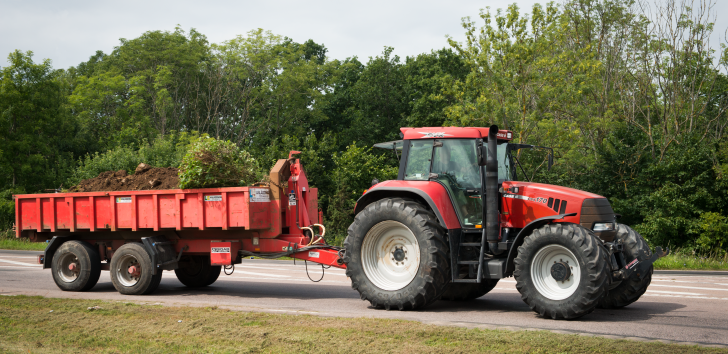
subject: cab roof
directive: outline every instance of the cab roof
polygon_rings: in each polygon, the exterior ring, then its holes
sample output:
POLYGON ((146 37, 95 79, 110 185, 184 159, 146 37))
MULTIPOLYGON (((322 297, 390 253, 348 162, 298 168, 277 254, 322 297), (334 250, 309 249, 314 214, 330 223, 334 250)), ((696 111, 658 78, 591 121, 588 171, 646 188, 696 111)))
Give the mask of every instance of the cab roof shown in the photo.
MULTIPOLYGON (((416 128, 406 127, 400 129, 403 134, 403 139, 408 140, 420 139, 439 138, 487 138, 490 129, 486 127, 426 127, 416 128)), ((499 130, 497 136, 498 140, 510 141, 513 136, 512 132, 508 130, 499 130)))

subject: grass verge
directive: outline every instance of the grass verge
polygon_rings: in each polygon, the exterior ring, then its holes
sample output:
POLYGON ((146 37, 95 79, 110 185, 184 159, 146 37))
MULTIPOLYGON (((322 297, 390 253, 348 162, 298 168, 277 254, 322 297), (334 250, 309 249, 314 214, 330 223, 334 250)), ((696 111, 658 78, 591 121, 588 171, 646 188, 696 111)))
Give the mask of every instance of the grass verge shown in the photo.
POLYGON ((95 300, 60 299, 20 296, 0 296, 0 352, 35 353, 75 353, 82 352, 105 353, 247 353, 251 352, 370 353, 386 352, 411 353, 506 352, 513 353, 530 352, 557 353, 568 352, 709 353, 721 351, 716 349, 557 334, 544 331, 526 331, 484 330, 428 325, 412 321, 363 318, 329 318, 306 315, 288 315, 231 311, 214 307, 167 307, 95 300), (95 311, 86 308, 100 306, 95 311))
POLYGON ((699 256, 677 250, 677 251, 657 260, 654 264, 654 268, 657 270, 728 270, 728 254, 725 256, 710 255, 706 256, 699 256))
POLYGON ((47 244, 44 242, 30 242, 27 238, 23 238, 19 239, 15 238, 15 233, 11 230, 7 230, 0 232, 0 249, 13 250, 37 250, 41 251, 45 250, 47 244))

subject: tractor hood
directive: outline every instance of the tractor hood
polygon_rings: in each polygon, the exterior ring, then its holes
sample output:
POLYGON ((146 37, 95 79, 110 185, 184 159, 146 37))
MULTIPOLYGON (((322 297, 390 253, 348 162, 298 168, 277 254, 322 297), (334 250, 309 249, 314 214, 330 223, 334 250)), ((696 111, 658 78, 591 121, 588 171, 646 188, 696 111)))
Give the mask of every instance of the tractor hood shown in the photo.
MULTIPOLYGON (((505 227, 522 228, 530 222, 543 217, 561 214, 576 213, 576 216, 566 217, 563 221, 576 223, 591 231, 596 223, 615 223, 615 215, 607 199, 602 196, 584 191, 571 188, 539 183, 512 181, 507 181, 502 184, 503 209, 502 218, 505 227)), ((605 241, 612 241, 616 231, 599 231, 595 233, 605 241)))

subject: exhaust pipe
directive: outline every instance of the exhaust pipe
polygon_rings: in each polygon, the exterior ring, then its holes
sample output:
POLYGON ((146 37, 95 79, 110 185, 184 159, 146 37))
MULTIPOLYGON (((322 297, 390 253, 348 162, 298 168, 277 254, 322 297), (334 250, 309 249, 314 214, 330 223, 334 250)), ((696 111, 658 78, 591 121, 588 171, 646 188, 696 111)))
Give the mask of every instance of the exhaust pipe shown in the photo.
POLYGON ((497 125, 492 125, 489 129, 487 148, 488 149, 485 172, 485 188, 486 194, 485 207, 486 211, 485 228, 490 251, 495 255, 501 254, 505 250, 499 250, 498 240, 499 242, 500 214, 498 208, 498 172, 497 149, 497 134, 499 130, 497 125))

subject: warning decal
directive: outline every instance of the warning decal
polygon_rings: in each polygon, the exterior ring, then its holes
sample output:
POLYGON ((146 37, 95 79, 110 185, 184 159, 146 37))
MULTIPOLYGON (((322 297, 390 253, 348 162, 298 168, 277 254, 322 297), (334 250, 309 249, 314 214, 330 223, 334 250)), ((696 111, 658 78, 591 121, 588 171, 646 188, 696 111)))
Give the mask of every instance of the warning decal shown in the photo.
POLYGON ((319 258, 320 254, 321 253, 317 252, 309 251, 308 256, 311 258, 319 258))
POLYGON ((204 196, 204 201, 222 201, 222 195, 211 195, 209 196, 204 196))
POLYGON ((211 249, 211 253, 230 253, 230 247, 212 247, 211 249))
POLYGON ((130 197, 117 197, 116 199, 116 203, 132 203, 132 198, 130 197))
POLYGON ((295 193, 291 193, 289 196, 289 206, 293 206, 297 205, 296 197, 295 193))
POLYGON ((250 202, 269 202, 270 200, 269 191, 268 189, 258 188, 250 188, 250 202))

